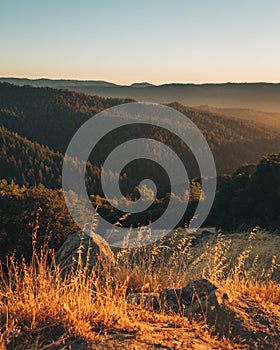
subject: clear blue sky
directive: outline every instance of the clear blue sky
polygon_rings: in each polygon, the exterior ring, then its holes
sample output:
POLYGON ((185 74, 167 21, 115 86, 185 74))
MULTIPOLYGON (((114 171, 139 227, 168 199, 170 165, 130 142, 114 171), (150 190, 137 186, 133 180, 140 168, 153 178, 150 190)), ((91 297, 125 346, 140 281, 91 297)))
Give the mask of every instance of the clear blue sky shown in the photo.
POLYGON ((138 81, 147 81, 158 84, 166 82, 198 82, 247 81, 280 81, 280 0, 143 0, 139 1, 133 0, 47 0, 0 0, 0 76, 67 78, 105 80, 123 84, 128 84, 138 81))

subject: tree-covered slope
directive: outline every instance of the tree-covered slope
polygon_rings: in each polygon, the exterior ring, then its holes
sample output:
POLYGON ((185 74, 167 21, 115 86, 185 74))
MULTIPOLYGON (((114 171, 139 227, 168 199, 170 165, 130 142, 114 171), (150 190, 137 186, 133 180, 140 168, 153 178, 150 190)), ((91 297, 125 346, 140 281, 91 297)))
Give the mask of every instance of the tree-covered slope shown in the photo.
MULTIPOLYGON (((0 87, 0 124, 8 129, 59 152, 64 153, 69 142, 76 131, 87 119, 106 108, 130 101, 121 99, 108 99, 62 90, 58 90, 47 88, 33 88, 28 86, 20 87, 4 83, 0 87)), ((201 111, 186 107, 173 102, 170 106, 180 111, 193 120, 205 136, 213 152, 217 168, 219 173, 231 173, 241 164, 247 162, 256 162, 262 156, 269 153, 279 152, 280 147, 280 137, 276 131, 268 131, 257 125, 249 125, 240 121, 231 119, 208 111, 201 111)), ((131 130, 123 132, 122 136, 118 133, 109 135, 100 152, 105 153, 115 145, 119 137, 126 138, 136 137, 142 133, 141 129, 134 128, 131 134, 131 130)), ((161 140, 165 140, 172 145, 177 143, 173 135, 163 132, 159 135, 157 128, 152 128, 145 136, 161 140)), ((184 145, 180 152, 183 157, 190 159, 190 153, 184 145)), ((102 154, 90 159, 95 164, 100 165, 102 154)), ((178 128, 185 128, 183 124, 178 128)), ((192 175, 199 175, 194 171, 192 175)))
POLYGON ((65 152, 67 146, 71 138, 78 128, 91 116, 107 108, 130 101, 123 99, 107 99, 96 96, 90 96, 65 90, 58 90, 47 88, 33 88, 28 86, 20 87, 4 83, 0 85, 0 125, 7 127, 9 130, 17 132, 31 140, 48 146, 56 151, 65 152))

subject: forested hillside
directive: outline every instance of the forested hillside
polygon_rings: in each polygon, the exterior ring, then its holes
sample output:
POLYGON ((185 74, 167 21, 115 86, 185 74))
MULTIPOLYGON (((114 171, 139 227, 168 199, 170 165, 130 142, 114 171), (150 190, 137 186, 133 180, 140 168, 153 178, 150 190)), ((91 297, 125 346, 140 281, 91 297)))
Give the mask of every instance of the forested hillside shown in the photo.
MULTIPOLYGON (((37 238, 38 246, 48 239, 51 247, 57 250, 64 240, 78 228, 67 210, 61 190, 49 189, 42 185, 28 188, 16 185, 13 181, 9 183, 5 180, 0 180, 0 259, 16 251, 16 256, 23 254, 26 258, 30 257, 32 233, 37 226, 37 238)), ((280 220, 279 208, 280 194, 280 153, 264 157, 257 165, 253 164, 241 166, 233 175, 221 176, 218 180, 218 188, 214 205, 204 225, 215 226, 225 231, 248 230, 257 226, 274 231, 279 232, 280 220)), ((166 206, 166 197, 157 200, 151 209, 133 218, 128 218, 121 223, 125 226, 140 222, 147 223, 147 219, 158 216, 166 206)), ((93 204, 99 206, 98 212, 109 221, 116 222, 120 217, 118 212, 111 209, 106 200, 99 196, 91 196, 93 204)), ((196 183, 192 183, 192 198, 188 210, 179 225, 184 228, 193 213, 200 196, 200 190, 196 183)), ((77 211, 79 206, 77 201, 77 211)))
POLYGON ((42 185, 28 188, 19 186, 13 183, 8 184, 6 180, 0 180, 0 260, 4 259, 6 255, 14 254, 17 258, 22 255, 29 259, 31 255, 32 243, 32 235, 35 229, 36 231, 37 248, 48 242, 49 246, 57 249, 65 240, 69 236, 79 229, 71 217, 66 207, 63 195, 61 190, 54 190, 48 189, 42 185))
MULTIPOLYGON (((46 239, 50 239, 51 246, 57 248, 66 237, 78 229, 69 214, 65 205, 61 189, 61 173, 65 150, 72 136, 80 125, 93 115, 109 107, 132 100, 106 99, 68 91, 45 88, 19 87, 8 84, 0 84, 0 180, 0 258, 15 251, 19 254, 29 255, 34 223, 39 220, 38 242, 42 243, 46 239), (30 242, 25 246, 26 241, 30 242)), ((176 103, 168 105, 183 113, 196 123, 206 137, 214 155, 219 175, 216 199, 212 210, 206 221, 207 225, 216 226, 228 230, 243 228, 251 228, 257 225, 274 230, 280 227, 280 218, 278 206, 280 198, 280 138, 277 131, 270 131, 258 125, 249 125, 212 112, 193 109, 176 103), (275 154, 261 158, 270 152, 275 154), (245 163, 254 163, 249 165, 240 166, 245 163)), ((143 129, 137 127, 125 129, 122 133, 111 132, 88 161, 86 178, 87 188, 93 204, 102 216, 113 223, 117 222, 123 213, 111 207, 103 196, 100 180, 100 165, 110 150, 123 141, 142 135, 161 141, 173 148, 187 165, 192 177, 199 176, 195 163, 188 148, 177 140, 176 136, 155 127, 143 129)), ((146 223, 160 216, 167 206, 170 194, 170 189, 165 177, 156 166, 149 163, 148 167, 137 161, 132 168, 132 174, 137 174, 139 180, 131 179, 128 167, 120 178, 120 185, 124 193, 132 199, 138 198, 139 193, 137 187, 141 179, 157 177, 158 195, 153 205, 144 213, 126 218, 122 224, 128 227, 146 223)), ((191 182, 190 203, 186 212, 179 225, 183 227, 189 223, 201 194, 199 178, 191 182)), ((114 174, 108 174, 108 181, 114 174)), ((73 168, 77 165, 73 159, 73 168)), ((184 124, 177 127, 184 128, 184 124)))
POLYGON ((219 226, 225 230, 247 229, 256 226, 274 230, 279 230, 280 224, 280 213, 279 209, 280 195, 280 153, 266 156, 256 165, 249 165, 241 167, 230 177, 226 178, 223 184, 217 193, 213 209, 214 216, 211 220, 214 225, 219 226))
POLYGON ((24 136, 33 141, 36 141, 57 151, 64 152, 71 138, 78 128, 91 116, 107 108, 124 103, 131 101, 126 99, 106 99, 95 96, 90 96, 65 90, 58 90, 47 88, 32 88, 28 86, 20 87, 7 84, 0 84, 0 121, 1 125, 24 136))
POLYGON ((261 157, 269 153, 279 152, 280 148, 280 135, 278 131, 273 129, 264 128, 257 123, 246 123, 239 120, 229 118, 218 113, 207 112, 187 107, 177 103, 172 103, 168 105, 189 117, 200 129, 206 138, 214 156, 218 174, 226 173, 230 174, 236 170, 242 163, 249 163, 258 162, 261 157))
POLYGON ((31 141, 24 137, 3 127, 0 127, 0 160, 1 178, 5 179, 9 182, 14 181, 18 184, 23 185, 27 187, 42 184, 50 188, 57 188, 61 187, 61 175, 63 159, 62 154, 53 151, 47 147, 31 141))
MULTIPOLYGON (((74 133, 89 117, 109 107, 132 101, 127 99, 107 99, 68 91, 45 88, 19 87, 4 83, 0 87, 0 124, 10 130, 59 152, 63 154, 74 133)), ((249 125, 237 120, 233 120, 211 112, 199 111, 185 107, 177 103, 171 103, 170 106, 180 111, 193 120, 205 136, 212 150, 216 163, 217 169, 219 174, 232 172, 241 164, 248 162, 257 162, 264 154, 278 152, 280 148, 280 135, 274 131, 268 131, 255 125, 249 125)), ((99 166, 104 155, 116 142, 116 133, 109 136, 100 153, 90 160, 99 166)), ((159 136, 156 127, 146 132, 146 136, 161 140, 167 140, 171 145, 176 143, 174 136, 162 132, 159 136)), ((186 162, 190 164, 190 176, 200 176, 196 171, 188 149, 183 145, 180 156, 186 158, 186 162)), ((123 139, 143 134, 143 130, 134 128, 131 136, 131 130, 124 131, 122 135, 123 139)), ((179 128, 185 128, 182 124, 179 128)))
POLYGON ((245 108, 217 108, 210 106, 200 106, 195 108, 195 109, 220 115, 222 115, 231 119, 235 119, 244 121, 250 123, 254 125, 259 124, 259 127, 264 127, 271 130, 276 130, 280 131, 280 113, 272 113, 245 108))

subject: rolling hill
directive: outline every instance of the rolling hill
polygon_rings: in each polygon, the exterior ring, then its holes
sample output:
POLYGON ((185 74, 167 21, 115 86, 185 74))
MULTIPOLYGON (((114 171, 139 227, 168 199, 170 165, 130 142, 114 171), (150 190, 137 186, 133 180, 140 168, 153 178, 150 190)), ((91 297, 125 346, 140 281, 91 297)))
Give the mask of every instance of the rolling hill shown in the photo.
MULTIPOLYGON (((21 87, 5 83, 0 86, 0 178, 0 193, 2 213, 2 222, 3 240, 6 240, 6 232, 15 232, 20 227, 28 227, 29 223, 26 218, 26 203, 31 206, 37 202, 36 210, 45 206, 45 198, 48 202, 47 208, 57 207, 57 213, 62 221, 65 210, 61 190, 61 171, 65 150, 72 136, 80 125, 93 115, 109 107, 132 101, 128 99, 109 99, 63 90, 47 88, 21 87), (23 221, 11 228, 9 218, 19 217, 23 221), (24 187, 17 188, 12 181, 24 187)), ((220 110, 206 110, 183 106, 177 102, 168 105, 188 116, 201 130, 211 147, 219 174, 235 172, 233 176, 221 176, 215 203, 206 223, 212 226, 219 226, 226 229, 249 228, 258 224, 271 229, 279 228, 279 213, 277 204, 279 200, 279 154, 261 159, 267 153, 279 153, 280 145, 280 136, 277 130, 270 131, 259 123, 249 124, 236 118, 223 115, 220 110), (242 167, 235 171, 242 163, 260 163, 242 167)), ((88 163, 87 182, 88 191, 95 205, 101 203, 100 213, 114 222, 121 216, 119 212, 114 212, 102 198, 100 187, 100 168, 102 157, 119 142, 138 136, 144 131, 136 127, 121 133, 111 133, 100 148, 100 154, 94 155, 88 163)), ((145 131, 146 136, 170 144, 188 166, 192 176, 198 176, 189 149, 182 144, 176 149, 176 137, 165 132, 160 133, 156 127, 145 131)), ((151 210, 131 220, 128 224, 137 224, 142 220, 157 216, 165 206, 164 175, 158 180, 162 194, 151 210)), ((158 168, 140 163, 135 165, 134 171, 141 179, 158 175, 158 168)), ((128 180, 129 176, 123 175, 119 182, 130 195, 133 188, 128 180)), ((41 216, 46 222, 43 227, 48 227, 49 209, 42 209, 47 211, 41 216)), ((184 226, 191 216, 192 206, 180 225, 184 226)), ((185 128, 184 122, 177 128, 185 128)), ((15 246, 10 241, 11 247, 15 246)), ((32 215, 36 216, 35 210, 32 215)), ((191 204, 195 205, 195 200, 191 204)))
MULTIPOLYGON (((128 99, 104 98, 69 91, 46 88, 20 87, 2 82, 0 86, 0 125, 30 140, 46 146, 57 152, 64 153, 69 142, 76 131, 86 120, 95 114, 109 107, 132 101, 128 99)), ((223 116, 219 113, 194 109, 177 103, 170 103, 169 106, 181 112, 190 118, 199 128, 207 139, 214 156, 219 174, 232 172, 243 163, 255 163, 264 155, 270 153, 278 153, 280 148, 280 136, 277 130, 268 130, 255 123, 251 125, 242 121, 223 116)), ((112 149, 118 140, 124 140, 139 136, 144 131, 138 128, 124 131, 122 135, 112 133, 100 149, 100 153, 91 158, 93 164, 100 165, 104 154, 112 149)), ((160 141, 164 140, 172 146, 177 143, 175 137, 164 132, 159 134, 156 127, 146 131, 146 136, 160 141)), ((190 150, 183 144, 178 153, 190 166, 191 176, 198 176, 190 156, 190 150)), ((179 125, 178 128, 184 128, 186 125, 179 125)), ((145 168, 141 173, 145 174, 145 168)))
POLYGON ((195 109, 206 111, 227 117, 231 119, 235 119, 245 121, 253 125, 257 123, 260 126, 273 130, 280 130, 280 113, 272 113, 245 108, 220 108, 209 106, 200 106, 195 109))

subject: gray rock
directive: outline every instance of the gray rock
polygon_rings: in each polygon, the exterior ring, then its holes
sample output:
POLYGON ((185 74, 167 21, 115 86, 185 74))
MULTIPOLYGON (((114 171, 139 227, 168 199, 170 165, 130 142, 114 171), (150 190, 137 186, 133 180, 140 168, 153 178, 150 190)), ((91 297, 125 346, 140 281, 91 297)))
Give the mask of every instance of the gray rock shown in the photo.
POLYGON ((246 299, 242 300, 242 308, 235 299, 231 299, 229 295, 206 279, 202 279, 193 282, 180 289, 166 289, 159 295, 155 293, 134 293, 128 294, 127 299, 128 303, 140 305, 148 309, 156 311, 164 311, 171 314, 178 313, 191 320, 203 321, 208 324, 210 331, 219 337, 225 336, 237 342, 248 345, 248 349, 279 349, 279 331, 277 319, 275 317, 275 322, 267 316, 264 310, 257 303, 255 304, 250 301, 246 304, 246 299))
MULTIPOLYGON (((224 336, 238 341, 243 339, 251 348, 262 349, 273 349, 276 347, 262 347, 258 345, 260 340, 268 345, 269 341, 263 341, 266 337, 266 332, 259 324, 259 320, 255 321, 250 313, 249 309, 245 307, 243 312, 238 312, 238 309, 233 305, 233 301, 222 289, 217 289, 215 285, 205 279, 201 279, 193 282, 182 289, 174 290, 165 290, 162 295, 163 301, 162 305, 166 312, 172 311, 178 313, 188 318, 206 322, 213 333, 219 336, 224 336), (248 318, 252 322, 253 326, 248 323, 248 318)), ((277 338, 274 327, 267 319, 263 320, 265 327, 269 327, 275 334, 275 338, 277 338)))
POLYGON ((201 313, 201 308, 197 307, 197 304, 200 305, 198 301, 206 299, 210 294, 218 288, 206 279, 202 279, 193 282, 181 289, 166 289, 161 293, 129 293, 126 298, 127 302, 130 304, 134 304, 138 305, 141 304, 145 307, 147 306, 152 307, 154 311, 161 310, 170 311, 178 313, 182 313, 183 311, 184 316, 190 316, 191 312, 201 313))
POLYGON ((215 285, 205 279, 201 279, 193 282, 183 288, 179 289, 166 289, 162 294, 162 304, 166 310, 170 309, 173 311, 183 313, 186 317, 191 311, 191 306, 196 302, 207 296, 212 292, 217 289, 215 285))
POLYGON ((210 231, 204 230, 201 232, 201 238, 202 238, 215 235, 216 234, 210 231))
POLYGON ((66 276, 72 271, 77 270, 78 266, 78 260, 82 267, 86 269, 90 272, 96 265, 98 262, 98 267, 113 265, 115 261, 114 255, 109 245, 102 237, 97 234, 93 234, 89 235, 86 231, 80 231, 71 235, 64 243, 58 251, 55 256, 56 265, 59 265, 61 270, 62 276, 66 276))

